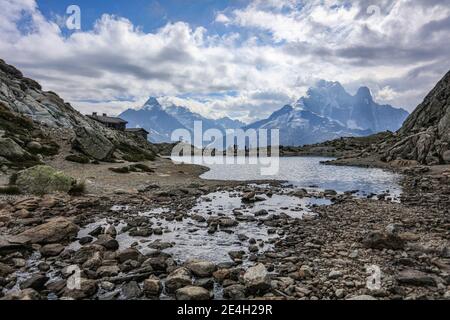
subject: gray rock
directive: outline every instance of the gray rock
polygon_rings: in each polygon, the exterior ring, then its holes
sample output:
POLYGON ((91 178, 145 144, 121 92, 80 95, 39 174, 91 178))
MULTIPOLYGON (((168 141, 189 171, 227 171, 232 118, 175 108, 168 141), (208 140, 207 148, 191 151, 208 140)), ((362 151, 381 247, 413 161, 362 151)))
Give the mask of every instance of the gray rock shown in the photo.
POLYGON ((100 134, 92 129, 88 127, 77 127, 75 130, 76 138, 74 141, 74 148, 93 158, 97 160, 104 160, 110 158, 115 149, 114 144, 109 141, 106 137, 100 134))
POLYGON ((20 146, 13 140, 9 138, 0 138, 0 156, 1 156, 11 161, 16 161, 19 159, 27 158, 31 158, 31 155, 20 146))
POLYGON ((0 262, 0 277, 6 277, 10 274, 14 272, 14 269, 11 267, 5 264, 0 262))
POLYGON ((436 280, 431 276, 425 273, 419 271, 413 270, 405 270, 401 272, 400 272, 397 278, 397 280, 400 285, 421 286, 430 286, 434 287, 437 286, 436 280))
POLYGON ((27 230, 14 237, 13 236, 13 241, 19 243, 40 244, 44 244, 57 243, 74 238, 77 234, 79 230, 79 227, 67 219, 62 217, 58 217, 50 220, 46 223, 40 225, 27 230))
POLYGON ((160 279, 154 276, 151 276, 151 277, 145 280, 144 279, 143 288, 144 294, 148 297, 157 297, 161 294, 162 290, 162 285, 160 279))
POLYGON ((192 284, 192 277, 188 269, 184 268, 179 268, 175 270, 167 277, 165 284, 166 290, 170 293, 172 293, 181 288, 192 284))
POLYGON ((129 248, 122 251, 120 251, 117 255, 117 260, 121 263, 122 263, 128 260, 138 260, 142 255, 137 249, 131 248, 129 248))
POLYGON ((373 249, 383 249, 402 250, 405 244, 404 240, 397 235, 385 232, 370 232, 363 240, 363 244, 367 247, 373 249))
POLYGON ((121 292, 125 299, 129 300, 138 298, 142 295, 142 291, 136 281, 131 281, 123 286, 121 292))
POLYGON ((206 261, 191 261, 186 264, 186 266, 195 276, 204 278, 211 277, 214 272, 215 270, 216 272, 216 265, 213 263, 206 261))
POLYGON ((45 286, 46 282, 50 279, 46 276, 41 274, 35 274, 20 284, 20 288, 23 290, 24 289, 28 289, 30 288, 35 290, 40 291, 45 288, 45 286))
POLYGON ((263 264, 259 264, 255 266, 248 269, 245 273, 243 277, 244 282, 247 290, 250 294, 263 294, 268 291, 271 287, 271 282, 266 268, 263 264))
POLYGON ((366 301, 379 300, 374 297, 369 295, 358 295, 360 296, 355 296, 348 299, 346 300, 362 301, 366 301))
POLYGON ((97 269, 97 274, 101 277, 112 277, 118 275, 120 272, 120 270, 118 266, 116 265, 112 265, 110 266, 102 266, 97 269))
POLYGON ((107 234, 101 234, 103 235, 99 235, 97 240, 93 243, 105 247, 105 249, 114 251, 118 249, 119 248, 119 244, 117 240, 114 239, 114 238, 107 234))
POLYGON ((65 248, 66 247, 60 244, 49 244, 40 248, 40 253, 45 257, 51 257, 58 256, 65 248))
POLYGON ((191 300, 210 300, 211 298, 210 292, 204 288, 200 287, 192 286, 188 286, 181 288, 176 291, 176 296, 177 300, 182 300, 186 301, 191 300))
POLYGON ((223 293, 224 297, 233 300, 241 300, 245 299, 245 293, 246 289, 243 285, 239 284, 234 284, 236 285, 231 285, 225 288, 224 287, 223 293))

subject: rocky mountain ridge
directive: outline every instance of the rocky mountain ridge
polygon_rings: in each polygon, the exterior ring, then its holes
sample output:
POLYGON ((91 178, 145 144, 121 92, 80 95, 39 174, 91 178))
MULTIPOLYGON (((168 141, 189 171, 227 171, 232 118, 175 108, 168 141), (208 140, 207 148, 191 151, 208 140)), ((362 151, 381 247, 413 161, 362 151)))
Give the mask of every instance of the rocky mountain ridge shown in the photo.
POLYGON ((142 107, 135 109, 129 109, 121 113, 119 117, 127 121, 129 127, 140 127, 145 129, 150 132, 149 140, 156 143, 164 143, 171 142, 171 135, 177 129, 185 129, 192 133, 194 130, 194 121, 201 121, 203 131, 210 129, 218 129, 224 132, 227 129, 235 129, 243 127, 245 123, 225 117, 220 119, 210 119, 192 111, 186 107, 173 105, 174 104, 163 107, 156 97, 150 97, 142 107))
POLYGON ((56 141, 64 135, 70 146, 71 152, 82 154, 93 160, 110 160, 114 158, 120 159, 124 157, 144 157, 149 159, 154 157, 154 147, 145 140, 128 133, 111 130, 81 114, 57 95, 52 92, 43 91, 41 86, 35 81, 26 77, 16 68, 0 60, 0 163, 7 166, 16 165, 20 163, 27 165, 41 162, 43 156, 57 154, 61 141, 56 141))
POLYGON ((399 131, 397 141, 385 151, 385 159, 388 161, 399 159, 415 160, 423 164, 431 165, 435 164, 450 163, 450 70, 436 85, 423 101, 407 119, 402 127, 399 131))

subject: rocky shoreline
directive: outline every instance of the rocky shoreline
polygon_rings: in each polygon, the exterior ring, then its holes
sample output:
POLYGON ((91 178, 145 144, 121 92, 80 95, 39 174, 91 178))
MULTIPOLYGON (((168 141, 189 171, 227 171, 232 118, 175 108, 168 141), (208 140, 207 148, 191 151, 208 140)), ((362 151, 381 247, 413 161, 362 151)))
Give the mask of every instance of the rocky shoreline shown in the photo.
POLYGON ((96 195, 75 197, 66 195, 49 195, 41 197, 12 197, 2 202, 0 209, 0 295, 5 299, 178 299, 186 300, 233 299, 450 299, 450 269, 449 220, 450 196, 449 171, 435 172, 417 168, 405 173, 401 203, 394 202, 381 195, 376 199, 356 198, 351 192, 340 194, 331 191, 314 191, 282 186, 278 183, 260 185, 245 183, 194 183, 184 186, 151 184, 134 194, 96 195), (198 234, 207 242, 210 236, 235 237, 234 243, 241 250, 229 250, 226 261, 210 261, 206 259, 180 259, 176 252, 177 240, 166 242, 164 236, 175 232, 198 234), (309 213, 299 218, 292 215, 299 208, 280 208, 274 212, 263 210, 252 212, 249 208, 278 196, 287 196, 297 199, 327 199, 331 204, 310 206, 309 213), (216 192, 228 192, 241 201, 241 207, 226 214, 218 214, 212 210, 204 216, 191 210, 200 202, 212 202, 216 192), (240 232, 250 225, 265 231, 271 237, 255 239, 240 232), (369 267, 381 270, 379 288, 368 287, 369 267), (80 287, 71 287, 74 270, 80 274, 80 287), (182 226, 178 231, 170 227, 177 224, 182 226))

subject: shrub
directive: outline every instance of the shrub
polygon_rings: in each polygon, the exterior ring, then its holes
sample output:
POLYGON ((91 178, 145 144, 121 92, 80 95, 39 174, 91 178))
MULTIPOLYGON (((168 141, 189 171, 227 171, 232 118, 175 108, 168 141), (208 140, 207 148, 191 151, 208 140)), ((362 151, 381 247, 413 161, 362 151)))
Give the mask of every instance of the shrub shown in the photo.
POLYGON ((72 187, 69 191, 68 193, 71 195, 78 196, 84 194, 86 191, 86 185, 85 181, 77 181, 72 187))
POLYGON ((20 189, 22 191, 40 195, 55 192, 69 192, 76 182, 76 180, 71 177, 66 175, 62 172, 55 169, 49 166, 43 165, 38 165, 22 171, 18 172, 15 180, 16 184, 20 189))

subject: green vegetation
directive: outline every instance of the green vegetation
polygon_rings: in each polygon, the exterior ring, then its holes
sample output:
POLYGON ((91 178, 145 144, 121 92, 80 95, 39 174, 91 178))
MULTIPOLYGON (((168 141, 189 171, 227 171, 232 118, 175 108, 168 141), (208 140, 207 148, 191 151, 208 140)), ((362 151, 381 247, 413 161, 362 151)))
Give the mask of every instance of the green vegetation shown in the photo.
POLYGON ((85 181, 80 181, 82 182, 76 182, 68 192, 70 195, 77 196, 84 194, 86 191, 86 186, 85 181))
POLYGON ((41 195, 56 192, 69 192, 76 183, 76 180, 53 168, 45 165, 38 165, 17 173, 17 178, 14 179, 17 186, 22 192, 26 192, 34 194, 41 195))

